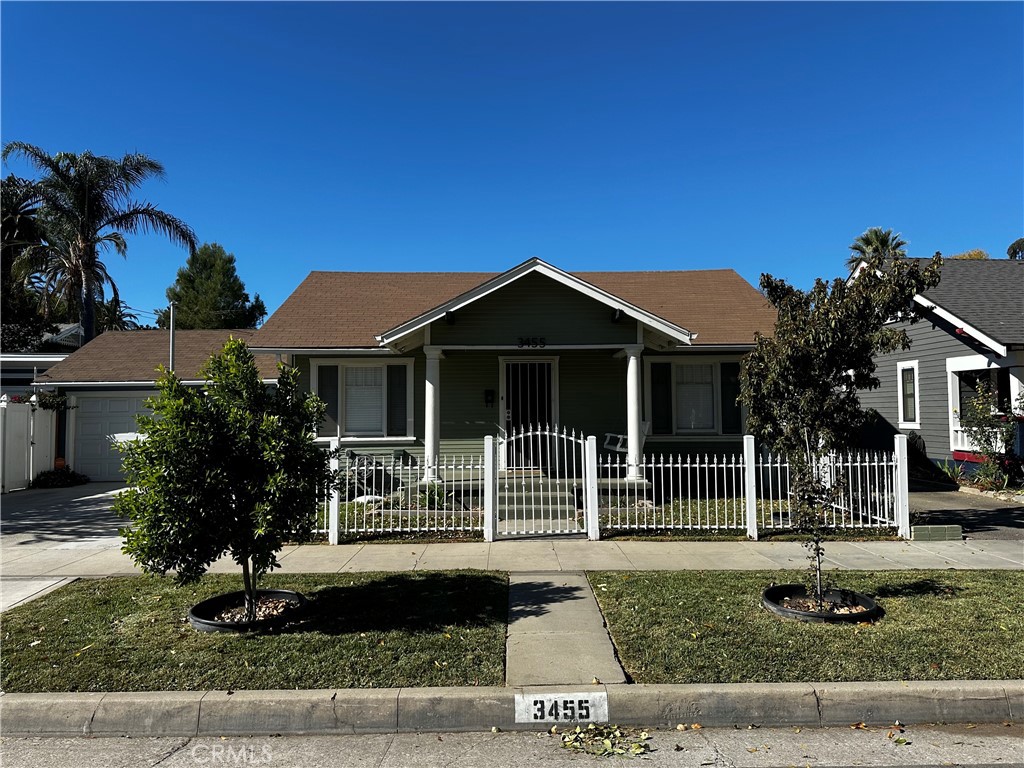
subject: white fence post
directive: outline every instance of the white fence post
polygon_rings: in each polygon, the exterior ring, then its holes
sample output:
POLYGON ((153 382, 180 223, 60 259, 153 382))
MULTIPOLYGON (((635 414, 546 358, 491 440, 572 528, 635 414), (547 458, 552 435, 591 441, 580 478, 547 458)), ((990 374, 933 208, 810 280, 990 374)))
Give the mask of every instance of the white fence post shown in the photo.
POLYGON ((758 537, 757 502, 757 466, 755 444, 755 438, 751 435, 744 435, 743 440, 744 462, 744 481, 746 524, 748 538, 756 541, 758 537))
POLYGON ((585 516, 588 540, 596 541, 600 539, 598 512, 597 467, 597 436, 587 436, 585 447, 586 491, 584 495, 585 503, 585 516))
POLYGON ((0 398, 0 493, 6 492, 6 474, 7 452, 7 418, 8 396, 3 394, 0 398))
POLYGON ((911 535, 909 508, 908 442, 906 435, 896 434, 894 451, 896 482, 896 498, 895 503, 898 534, 901 538, 910 539, 911 535))
POLYGON ((495 508, 495 461, 494 438, 490 435, 486 435, 484 439, 484 486, 483 490, 484 506, 483 534, 485 541, 491 542, 495 540, 497 528, 497 518, 495 508))
MULTIPOLYGON (((339 544, 340 506, 340 485, 336 482, 330 490, 328 513, 328 535, 330 544, 335 545, 339 544)), ((330 444, 332 455, 330 462, 330 468, 333 474, 339 470, 339 459, 337 453, 339 444, 336 437, 330 444)))

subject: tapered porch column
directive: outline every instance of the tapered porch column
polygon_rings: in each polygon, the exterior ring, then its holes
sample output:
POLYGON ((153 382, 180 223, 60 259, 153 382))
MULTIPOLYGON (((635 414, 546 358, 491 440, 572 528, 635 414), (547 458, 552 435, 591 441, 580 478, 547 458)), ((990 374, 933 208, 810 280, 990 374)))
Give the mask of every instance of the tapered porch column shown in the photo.
POLYGON ((424 461, 425 467, 423 481, 432 481, 437 480, 436 471, 439 454, 440 396, 440 369, 441 349, 437 347, 427 346, 424 350, 426 357, 424 414, 425 418, 424 443, 424 461))
POLYGON ((624 348, 627 359, 627 457, 627 480, 637 480, 642 478, 639 468, 640 460, 641 418, 640 395, 641 391, 640 380, 640 356, 643 348, 639 345, 624 348))

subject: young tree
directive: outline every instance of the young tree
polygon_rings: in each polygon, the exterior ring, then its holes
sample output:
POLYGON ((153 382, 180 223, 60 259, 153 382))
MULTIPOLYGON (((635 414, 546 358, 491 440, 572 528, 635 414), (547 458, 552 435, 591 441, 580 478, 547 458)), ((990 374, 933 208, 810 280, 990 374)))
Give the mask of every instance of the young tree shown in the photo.
POLYGON ((43 244, 26 252, 34 261, 37 271, 45 274, 47 285, 76 295, 66 304, 79 312, 86 343, 95 336, 95 303, 104 299, 103 284, 107 281, 116 290, 100 258, 102 250, 111 248, 122 257, 128 255, 125 235, 152 231, 166 236, 171 242, 185 246, 192 253, 196 246, 195 234, 185 223, 151 204, 134 200, 132 194, 147 179, 164 177, 164 168, 160 163, 141 153, 126 154, 120 159, 94 155, 90 152, 49 154, 37 146, 21 142, 10 142, 3 147, 2 158, 21 156, 43 175, 33 186, 40 203, 40 219, 43 224, 43 244))
POLYGON ((299 390, 297 370, 281 365, 277 387, 263 384, 252 355, 242 340, 230 340, 204 367, 205 388, 186 387, 172 372, 164 372, 158 383, 159 395, 151 400, 153 415, 137 417, 143 438, 122 444, 127 490, 118 497, 113 509, 131 521, 122 531, 125 552, 146 572, 164 574, 174 570, 179 583, 195 582, 221 555, 228 553, 242 569, 247 621, 255 619, 257 579, 278 565, 276 554, 287 540, 310 534, 318 494, 330 481, 328 454, 313 443, 325 407, 320 400, 299 390))
MULTIPOLYGON (((216 243, 209 243, 201 246, 187 261, 185 266, 178 271, 176 281, 166 291, 167 299, 176 305, 175 326, 181 329, 230 329, 255 328, 266 314, 266 309, 258 294, 251 301, 243 283, 237 274, 235 256, 216 243)), ((169 311, 165 309, 158 312, 157 325, 162 328, 169 328, 169 311)))
POLYGON ((810 534, 809 548, 815 564, 815 599, 822 605, 820 564, 822 531, 821 511, 832 501, 833 488, 817 469, 824 455, 845 446, 865 418, 856 392, 878 387, 874 354, 910 348, 907 332, 886 323, 899 315, 913 321, 912 296, 938 283, 941 258, 935 257, 923 270, 913 261, 878 253, 868 256, 866 268, 849 280, 837 279, 830 284, 818 278, 810 291, 801 291, 767 274, 761 275, 760 288, 779 312, 773 337, 757 336, 754 348, 742 364, 740 401, 749 409, 748 429, 771 449, 783 453, 790 463, 791 499, 798 526, 810 534))
MULTIPOLYGON (((972 443, 975 452, 984 458, 973 478, 984 487, 998 490, 1021 480, 1022 464, 1014 449, 1014 443, 1019 426, 1014 409, 1009 403, 1000 403, 997 394, 990 381, 982 379, 978 382, 974 395, 967 398, 958 414, 961 427, 972 443)), ((1016 411, 1024 418, 1024 391, 1016 403, 1016 411)))

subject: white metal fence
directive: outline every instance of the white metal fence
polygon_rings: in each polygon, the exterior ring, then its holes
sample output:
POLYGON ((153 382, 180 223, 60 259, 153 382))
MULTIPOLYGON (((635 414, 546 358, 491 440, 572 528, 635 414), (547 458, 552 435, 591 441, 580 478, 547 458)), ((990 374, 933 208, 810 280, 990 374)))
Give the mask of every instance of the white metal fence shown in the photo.
MULTIPOLYGON (((561 435, 556 431, 544 438, 560 441, 550 452, 579 451, 579 458, 559 464, 559 471, 543 467, 501 467, 508 445, 487 436, 483 455, 441 455, 435 468, 424 467, 411 457, 382 457, 348 452, 335 462, 342 480, 318 509, 318 526, 333 544, 346 537, 399 533, 480 532, 488 542, 498 537, 560 533, 585 533, 593 540, 603 531, 707 530, 744 532, 754 540, 762 531, 792 529, 793 519, 789 496, 789 465, 783 457, 758 453, 752 436, 745 436, 742 455, 646 456, 632 474, 623 455, 597 457, 596 438, 561 435)), ((826 513, 826 525, 837 528, 895 528, 904 539, 910 536, 905 436, 897 435, 892 453, 851 453, 830 455, 818 468, 839 491, 836 502, 826 513)))
MULTIPOLYGON (((601 489, 599 517, 602 530, 668 531, 673 530, 745 531, 754 540, 761 531, 792 529, 794 522, 790 501, 789 464, 783 456, 757 453, 748 435, 743 455, 710 454, 645 457, 637 470, 643 481, 626 481, 627 465, 620 456, 605 456, 598 463, 601 489)), ((824 513, 825 526, 836 528, 895 528, 909 538, 909 527, 905 504, 906 478, 900 475, 899 439, 893 453, 855 452, 829 455, 818 468, 838 494, 836 501, 824 513)))

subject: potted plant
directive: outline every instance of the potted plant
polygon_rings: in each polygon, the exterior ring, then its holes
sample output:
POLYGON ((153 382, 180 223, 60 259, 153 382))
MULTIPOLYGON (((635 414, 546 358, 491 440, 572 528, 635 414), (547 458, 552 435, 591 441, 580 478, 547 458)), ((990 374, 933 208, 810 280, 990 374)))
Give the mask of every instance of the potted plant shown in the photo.
POLYGON ((911 305, 914 295, 938 283, 941 258, 937 254, 924 269, 898 254, 869 256, 854 277, 826 282, 818 278, 810 291, 803 291, 764 273, 760 282, 763 293, 779 312, 773 337, 758 336, 754 348, 741 365, 741 402, 748 410, 748 429, 772 450, 788 458, 791 488, 790 499, 796 528, 806 535, 811 564, 808 584, 772 586, 762 595, 765 606, 784 615, 812 620, 849 620, 851 613, 863 620, 871 599, 843 590, 830 589, 822 574, 823 539, 826 533, 824 512, 837 501, 839 491, 826 468, 828 455, 847 446, 866 416, 859 405, 858 390, 877 388, 874 354, 910 348, 908 333, 890 323, 892 318, 903 317, 915 323, 911 305))
POLYGON ((315 396, 299 392, 296 370, 279 364, 277 386, 264 384, 245 342, 233 339, 204 366, 205 387, 187 386, 170 371, 164 371, 157 384, 159 394, 148 403, 153 414, 138 416, 140 438, 120 444, 128 489, 115 501, 114 510, 130 521, 122 531, 125 551, 145 572, 164 575, 172 570, 179 584, 195 583, 214 561, 227 553, 241 568, 243 589, 194 606, 189 618, 201 630, 239 630, 270 626, 303 600, 299 594, 256 589, 260 577, 278 566, 277 554, 285 542, 310 535, 317 499, 330 480, 329 455, 313 443, 325 407, 315 396))

